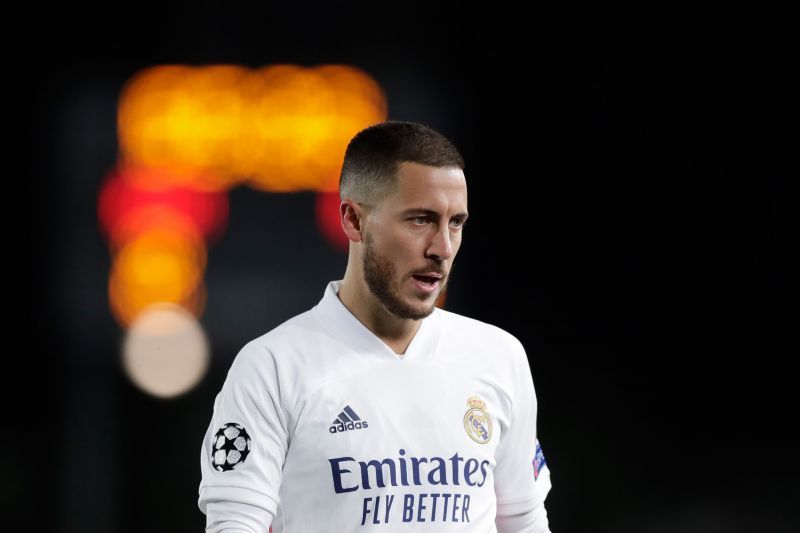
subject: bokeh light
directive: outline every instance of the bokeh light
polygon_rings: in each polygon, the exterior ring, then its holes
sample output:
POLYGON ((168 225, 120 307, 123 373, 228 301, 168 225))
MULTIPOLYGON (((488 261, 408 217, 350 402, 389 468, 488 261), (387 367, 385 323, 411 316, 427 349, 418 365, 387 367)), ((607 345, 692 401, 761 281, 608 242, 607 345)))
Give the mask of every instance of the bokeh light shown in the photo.
POLYGON ((172 65, 148 68, 134 76, 122 91, 118 111, 118 130, 122 161, 129 166, 156 168, 175 183, 208 190, 227 189, 243 181, 260 190, 282 192, 311 190, 332 191, 338 189, 338 179, 347 143, 359 130, 387 119, 386 95, 376 81, 360 69, 345 65, 327 65, 311 68, 292 65, 272 65, 256 70, 230 65, 199 67, 172 65))
POLYGON ((232 186, 236 177, 233 160, 233 148, 240 139, 241 123, 244 111, 239 82, 247 75, 247 70, 239 66, 219 65, 199 68, 173 65, 150 68, 140 72, 129 81, 123 89, 118 108, 118 133, 123 159, 128 165, 166 169, 172 178, 201 189, 225 189, 232 186))
POLYGON ((445 307, 447 296, 448 289, 447 288, 439 294, 435 303, 435 306, 444 309, 445 307))
POLYGON ((146 308, 153 304, 163 302, 179 304, 197 316, 201 313, 205 303, 204 292, 200 287, 206 263, 206 250, 202 241, 189 239, 183 234, 171 232, 167 229, 160 228, 147 231, 125 244, 115 256, 109 281, 109 295, 112 312, 120 324, 127 326, 146 308))
POLYGON ((161 303, 149 307, 133 322, 125 337, 123 349, 123 366, 128 376, 135 385, 149 394, 164 398, 177 396, 194 387, 206 373, 209 362, 209 349, 206 336, 194 316, 181 307, 173 304, 161 303))
POLYGON ((259 72, 262 91, 252 103, 247 140, 241 143, 243 161, 250 185, 261 190, 282 192, 306 190, 333 191, 338 189, 338 180, 347 143, 361 129, 386 119, 387 111, 385 96, 379 85, 360 69, 342 65, 327 65, 311 69, 289 65, 274 65, 266 67, 259 72))
MULTIPOLYGON (((162 65, 141 70, 123 87, 118 106, 117 124, 120 153, 116 167, 109 172, 100 189, 97 208, 100 227, 109 244, 112 262, 108 285, 111 312, 123 329, 144 323, 153 328, 159 320, 172 324, 164 314, 168 308, 195 321, 206 307, 206 290, 203 280, 209 245, 221 239, 229 217, 228 189, 243 183, 266 192, 318 192, 315 213, 318 230, 334 249, 347 254, 349 246, 338 215, 338 183, 347 143, 358 131, 387 119, 388 111, 384 89, 364 71, 348 65, 324 65, 311 68, 280 63, 255 70, 235 65, 190 66, 184 65, 162 65)), ((152 394, 167 396, 179 389, 146 375, 158 368, 150 351, 133 357, 126 347, 126 367, 135 383, 152 394)), ((177 366, 170 366, 167 372, 176 383, 177 366)))
POLYGON ((169 176, 163 171, 140 167, 118 166, 106 178, 101 188, 98 201, 98 215, 100 226, 115 251, 133 238, 150 229, 167 229, 174 233, 185 234, 187 239, 203 238, 209 243, 218 241, 224 233, 229 213, 228 196, 223 192, 198 190, 174 184, 169 176))
POLYGON ((338 192, 321 192, 316 194, 315 211, 315 219, 318 231, 333 248, 338 251, 344 253, 348 253, 349 249, 349 240, 342 227, 341 218, 339 209, 341 202, 339 193, 338 192))

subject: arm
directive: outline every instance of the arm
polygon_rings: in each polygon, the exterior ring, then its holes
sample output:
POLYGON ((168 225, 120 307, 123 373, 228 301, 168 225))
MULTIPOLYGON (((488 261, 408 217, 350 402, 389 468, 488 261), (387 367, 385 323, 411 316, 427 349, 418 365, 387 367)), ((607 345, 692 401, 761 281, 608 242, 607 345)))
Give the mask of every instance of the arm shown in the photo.
POLYGON ((522 344, 515 338, 511 396, 512 402, 512 413, 510 425, 502 436, 497 451, 497 462, 494 473, 495 489, 497 500, 497 513, 495 522, 498 533, 550 533, 547 513, 544 503, 551 486, 550 474, 537 438, 537 402, 529 362, 522 344))
POLYGON ((267 533, 274 516, 262 508, 244 503, 231 501, 222 501, 218 502, 208 501, 206 505, 207 524, 206 533, 267 533))
POLYGON ((267 533, 277 510, 283 466, 288 448, 288 418, 280 402, 277 372, 271 355, 267 349, 251 342, 244 346, 236 356, 223 386, 215 401, 213 415, 201 448, 201 479, 198 503, 200 510, 207 515, 206 532, 211 533, 267 533))

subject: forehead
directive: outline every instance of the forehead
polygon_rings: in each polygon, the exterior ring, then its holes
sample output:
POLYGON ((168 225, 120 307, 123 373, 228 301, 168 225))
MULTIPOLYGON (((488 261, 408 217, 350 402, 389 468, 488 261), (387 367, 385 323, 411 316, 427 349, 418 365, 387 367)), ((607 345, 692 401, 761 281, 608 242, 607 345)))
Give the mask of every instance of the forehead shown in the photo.
POLYGON ((416 207, 434 209, 438 211, 466 211, 467 203, 467 189, 465 176, 462 169, 455 167, 438 168, 411 162, 402 162, 399 166, 398 175, 399 181, 397 191, 388 200, 392 210, 403 210, 416 207))

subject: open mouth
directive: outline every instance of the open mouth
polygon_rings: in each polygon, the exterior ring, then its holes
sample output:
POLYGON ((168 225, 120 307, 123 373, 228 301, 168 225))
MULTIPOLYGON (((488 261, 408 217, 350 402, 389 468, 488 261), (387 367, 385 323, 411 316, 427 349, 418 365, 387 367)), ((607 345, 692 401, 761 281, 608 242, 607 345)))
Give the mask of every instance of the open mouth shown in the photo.
POLYGON ((440 278, 428 277, 430 276, 413 275, 413 278, 422 283, 428 286, 432 287, 436 285, 440 278))

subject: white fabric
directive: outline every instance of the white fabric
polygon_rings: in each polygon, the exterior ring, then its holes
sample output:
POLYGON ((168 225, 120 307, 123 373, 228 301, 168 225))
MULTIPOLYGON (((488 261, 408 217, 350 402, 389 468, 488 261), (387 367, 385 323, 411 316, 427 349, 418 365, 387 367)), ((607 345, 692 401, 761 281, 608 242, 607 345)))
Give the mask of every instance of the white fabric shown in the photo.
POLYGON ((207 532, 266 533, 271 525, 273 533, 383 531, 464 532, 550 532, 544 502, 552 484, 546 462, 534 478, 537 401, 525 348, 513 335, 495 326, 438 308, 424 320, 403 357, 398 356, 351 313, 336 296, 343 280, 329 282, 318 305, 246 344, 236 356, 220 393, 216 396, 213 415, 201 449, 201 479, 198 504, 207 517, 207 532), (251 437, 245 460, 225 472, 213 468, 214 446, 225 442, 214 436, 228 424, 238 424, 251 437), (352 429, 333 431, 346 426, 338 421, 345 420, 352 429))

